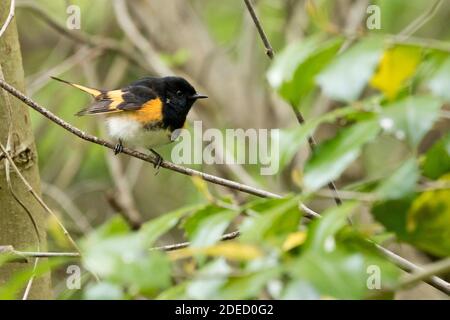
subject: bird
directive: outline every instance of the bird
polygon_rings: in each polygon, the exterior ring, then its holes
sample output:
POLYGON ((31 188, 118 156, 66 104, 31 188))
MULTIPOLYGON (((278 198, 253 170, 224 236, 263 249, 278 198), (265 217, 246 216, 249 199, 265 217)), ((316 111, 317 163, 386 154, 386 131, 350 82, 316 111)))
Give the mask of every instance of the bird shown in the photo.
POLYGON ((104 115, 108 134, 117 141, 113 152, 117 155, 123 151, 123 143, 133 146, 148 148, 156 157, 155 168, 159 168, 163 161, 161 155, 154 150, 154 148, 174 141, 179 133, 179 129, 183 128, 190 109, 197 100, 207 98, 207 95, 199 94, 185 78, 175 76, 157 77, 148 76, 135 81, 119 89, 113 90, 101 90, 74 83, 55 77, 53 79, 72 86, 93 96, 95 100, 90 105, 78 112, 76 116, 97 115, 104 115))

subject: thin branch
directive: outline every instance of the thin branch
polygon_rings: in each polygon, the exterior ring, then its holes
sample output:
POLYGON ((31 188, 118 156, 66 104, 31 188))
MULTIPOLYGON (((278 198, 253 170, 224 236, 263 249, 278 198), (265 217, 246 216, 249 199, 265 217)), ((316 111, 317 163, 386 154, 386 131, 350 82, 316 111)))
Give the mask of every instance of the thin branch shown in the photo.
POLYGON ((425 24, 434 17, 434 16, 437 12, 443 1, 441 0, 436 0, 429 8, 429 9, 413 21, 399 33, 399 37, 404 39, 415 33, 418 30, 425 24))
MULTIPOLYGON (((450 274, 450 257, 445 259, 441 260, 423 267, 422 270, 415 272, 404 277, 399 284, 398 288, 403 288, 408 287, 421 281, 427 280, 434 276, 450 274)), ((446 293, 450 293, 450 287, 448 287, 449 291, 446 293)))
POLYGON ((0 36, 1 38, 4 32, 5 32, 12 20, 15 14, 15 0, 11 0, 10 5, 10 9, 7 17, 5 21, 0 30, 0 36))
POLYGON ((149 65, 143 62, 139 55, 138 55, 129 47, 124 45, 118 41, 110 38, 95 36, 80 32, 74 32, 66 28, 64 25, 57 21, 35 3, 27 1, 18 2, 18 7, 29 10, 35 14, 59 33, 79 43, 86 44, 88 46, 115 52, 123 56, 133 64, 149 72, 156 72, 149 65))
MULTIPOLYGON (((401 269, 410 273, 417 272, 423 272, 423 268, 416 265, 404 258, 400 256, 377 244, 374 245, 379 251, 383 255, 389 260, 396 265, 401 268, 401 269)), ((450 283, 436 276, 430 276, 432 277, 420 279, 423 281, 434 287, 439 290, 447 294, 450 294, 450 283)))
MULTIPOLYGON (((62 258, 77 258, 81 257, 80 253, 76 252, 38 252, 20 251, 16 250, 11 246, 0 246, 0 254, 9 254, 15 262, 26 262, 27 258, 53 258, 57 257, 62 258)), ((190 246, 190 242, 184 242, 180 243, 172 244, 156 247, 153 247, 148 250, 152 251, 172 251, 184 248, 190 246)), ((232 231, 234 232, 227 233, 222 236, 220 240, 223 241, 231 240, 236 238, 240 235, 239 231, 232 231)))
MULTIPOLYGON (((88 134, 73 126, 61 119, 23 94, 19 91, 4 81, 0 79, 0 86, 14 96, 32 108, 68 131, 85 140, 114 150, 115 145, 99 138, 88 134)), ((229 180, 178 165, 167 161, 163 161, 161 167, 190 176, 197 176, 209 182, 250 194, 264 198, 282 198, 282 196, 271 192, 259 189, 229 180)), ((388 250, 380 246, 376 246, 380 251, 391 259, 396 265, 405 270, 418 270, 420 268, 407 260, 388 250)), ((152 156, 146 155, 142 153, 128 148, 124 148, 123 153, 150 163, 154 164, 158 161, 152 156)), ((448 290, 449 283, 437 277, 433 277, 429 283, 440 290, 448 290)), ((319 213, 315 212, 301 203, 300 208, 313 217, 320 217, 319 213)))
MULTIPOLYGON (((246 6, 252 18, 257 29, 261 39, 266 49, 266 53, 270 59, 274 59, 274 52, 270 43, 258 18, 252 5, 250 0, 244 0, 246 6)), ((341 206, 342 201, 339 196, 336 185, 333 180, 328 183, 328 188, 333 191, 335 195, 334 198, 336 204, 341 206)), ((304 125, 305 121, 303 116, 301 112, 295 106, 291 106, 300 125, 304 125)), ((316 142, 312 134, 308 136, 308 143, 312 152, 316 148, 316 142)))
POLYGON ((251 4, 250 0, 244 0, 246 6, 251 16, 259 34, 262 41, 266 50, 266 53, 269 58, 272 59, 274 58, 274 51, 268 39, 260 22, 259 19, 256 14, 252 4, 251 4))

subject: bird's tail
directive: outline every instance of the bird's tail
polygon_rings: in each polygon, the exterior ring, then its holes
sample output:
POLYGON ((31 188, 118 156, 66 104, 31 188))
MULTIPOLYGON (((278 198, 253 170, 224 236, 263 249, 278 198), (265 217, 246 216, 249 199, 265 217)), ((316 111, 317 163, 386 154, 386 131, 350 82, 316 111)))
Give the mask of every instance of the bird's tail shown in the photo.
POLYGON ((77 84, 66 81, 52 76, 51 78, 55 80, 59 81, 72 86, 78 89, 88 93, 95 97, 96 97, 102 94, 104 92, 102 91, 97 89, 91 88, 77 84))

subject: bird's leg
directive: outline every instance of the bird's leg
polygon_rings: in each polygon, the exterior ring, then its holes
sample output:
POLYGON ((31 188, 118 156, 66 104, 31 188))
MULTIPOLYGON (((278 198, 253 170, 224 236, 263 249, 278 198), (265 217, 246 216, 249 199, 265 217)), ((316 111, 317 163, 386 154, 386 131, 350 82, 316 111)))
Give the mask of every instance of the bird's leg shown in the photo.
POLYGON ((123 146, 122 141, 123 140, 119 139, 117 144, 115 146, 114 150, 114 154, 116 155, 122 152, 123 150, 123 146))
POLYGON ((156 158, 156 164, 155 162, 154 167, 157 170, 156 175, 159 171, 159 169, 163 161, 163 159, 161 155, 154 150, 155 149, 150 148, 150 150, 156 158))

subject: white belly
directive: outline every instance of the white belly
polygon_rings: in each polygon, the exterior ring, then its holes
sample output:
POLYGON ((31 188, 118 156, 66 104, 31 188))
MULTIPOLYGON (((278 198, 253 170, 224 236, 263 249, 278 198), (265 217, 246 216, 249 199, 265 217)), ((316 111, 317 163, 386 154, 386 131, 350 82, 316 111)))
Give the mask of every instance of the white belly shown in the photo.
POLYGON ((141 123, 132 119, 124 117, 108 117, 106 121, 108 132, 111 137, 115 139, 121 139, 125 144, 150 148, 166 144, 171 142, 171 136, 169 131, 164 129, 156 130, 146 130, 141 123))

